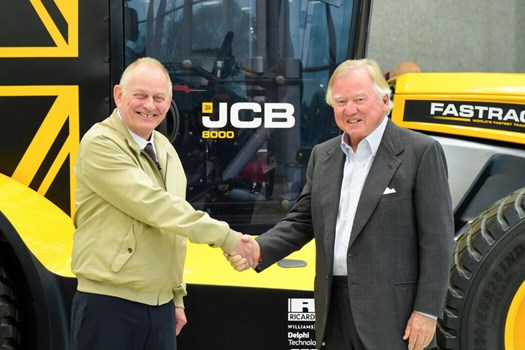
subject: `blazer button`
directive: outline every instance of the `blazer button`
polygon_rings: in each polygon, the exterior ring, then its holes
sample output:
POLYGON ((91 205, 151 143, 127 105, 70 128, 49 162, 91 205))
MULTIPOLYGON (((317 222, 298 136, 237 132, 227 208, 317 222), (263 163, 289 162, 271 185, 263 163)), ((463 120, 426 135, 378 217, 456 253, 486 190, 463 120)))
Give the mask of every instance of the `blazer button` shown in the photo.
POLYGON ((133 251, 133 249, 131 248, 129 248, 127 249, 128 253, 132 253, 133 251))

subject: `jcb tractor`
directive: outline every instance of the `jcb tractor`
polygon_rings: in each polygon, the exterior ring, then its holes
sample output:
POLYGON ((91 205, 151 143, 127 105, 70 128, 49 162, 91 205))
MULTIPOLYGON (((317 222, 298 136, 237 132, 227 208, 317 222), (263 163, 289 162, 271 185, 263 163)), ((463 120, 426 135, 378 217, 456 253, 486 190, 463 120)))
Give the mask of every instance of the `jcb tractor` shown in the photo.
MULTIPOLYGON (((173 84, 173 105, 160 130, 168 136, 180 155, 188 178, 187 199, 194 207, 231 224, 238 231, 258 235, 274 225, 292 206, 302 188, 310 150, 316 144, 339 134, 331 110, 323 101, 329 75, 342 60, 365 57, 373 36, 370 21, 376 11, 383 11, 386 1, 355 0, 304 1, 300 0, 111 0, 35 0, 3 2, 0 9, 0 348, 56 350, 68 349, 70 306, 77 284, 70 268, 76 181, 72 170, 81 136, 95 123, 106 118, 114 107, 111 92, 126 65, 139 57, 154 56, 168 68, 173 84)), ((439 321, 437 336, 440 349, 525 349, 525 175, 525 75, 508 73, 419 73, 402 75, 389 81, 395 94, 391 120, 405 127, 426 133, 440 141, 446 153, 457 234, 451 265, 451 277, 444 315, 439 321)), ((219 250, 189 243, 185 274, 189 294, 185 299, 189 323, 178 338, 178 349, 279 350, 315 349, 315 319, 313 299, 314 250, 312 243, 263 273, 233 271, 219 250), (250 310, 254 317, 236 311, 250 310)))

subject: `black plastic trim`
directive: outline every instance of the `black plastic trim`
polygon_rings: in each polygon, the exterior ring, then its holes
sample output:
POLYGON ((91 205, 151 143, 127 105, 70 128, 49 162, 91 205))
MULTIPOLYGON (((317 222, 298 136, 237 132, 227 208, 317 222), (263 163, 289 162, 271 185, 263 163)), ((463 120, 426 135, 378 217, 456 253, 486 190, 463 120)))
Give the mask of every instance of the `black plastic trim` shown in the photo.
MULTIPOLYGON (((14 227, 4 214, 0 210, 0 230, 3 240, 2 244, 8 244, 17 259, 29 287, 32 300, 22 300, 22 302, 31 302, 34 307, 37 329, 37 348, 41 350, 50 349, 48 350, 67 349, 69 345, 70 314, 72 297, 76 289, 76 279, 62 277, 54 274, 44 267, 29 250, 14 227)), ((7 268, 16 262, 3 260, 7 268)))

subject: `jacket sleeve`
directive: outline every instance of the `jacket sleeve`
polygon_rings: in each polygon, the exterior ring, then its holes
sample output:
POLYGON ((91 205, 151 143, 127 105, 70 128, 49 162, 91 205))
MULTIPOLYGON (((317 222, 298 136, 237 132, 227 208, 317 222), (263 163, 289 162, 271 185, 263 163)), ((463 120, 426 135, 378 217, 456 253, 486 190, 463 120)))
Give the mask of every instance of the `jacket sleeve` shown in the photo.
POLYGON ((454 234, 453 221, 453 216, 445 155, 439 142, 435 141, 428 145, 421 159, 414 187, 414 205, 416 212, 420 265, 419 280, 414 310, 440 317, 442 313, 449 277, 449 266, 454 234))
POLYGON ((183 283, 182 284, 173 290, 174 302, 175 306, 178 307, 184 308, 184 306, 183 297, 187 295, 186 285, 187 284, 183 283))

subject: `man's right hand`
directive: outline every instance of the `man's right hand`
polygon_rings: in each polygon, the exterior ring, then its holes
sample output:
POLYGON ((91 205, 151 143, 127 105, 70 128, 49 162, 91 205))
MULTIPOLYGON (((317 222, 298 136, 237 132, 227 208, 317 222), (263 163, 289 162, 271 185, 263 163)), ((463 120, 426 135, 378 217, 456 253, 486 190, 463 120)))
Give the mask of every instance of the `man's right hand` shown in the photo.
POLYGON ((233 268, 238 271, 243 271, 249 268, 255 268, 259 262, 260 252, 260 248, 258 244, 254 238, 249 235, 240 235, 239 240, 233 252, 229 254, 225 252, 224 254, 226 258, 230 263, 233 268))

